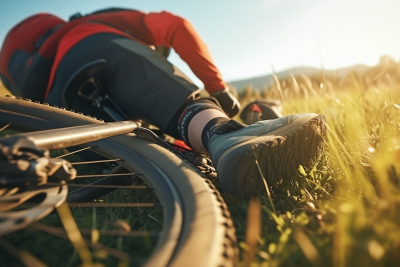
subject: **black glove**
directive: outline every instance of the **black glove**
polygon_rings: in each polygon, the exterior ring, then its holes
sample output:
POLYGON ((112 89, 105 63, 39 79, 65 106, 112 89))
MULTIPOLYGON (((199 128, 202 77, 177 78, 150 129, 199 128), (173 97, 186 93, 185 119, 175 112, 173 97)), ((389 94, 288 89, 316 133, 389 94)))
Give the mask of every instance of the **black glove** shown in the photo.
POLYGON ((229 91, 228 87, 226 89, 218 91, 210 95, 213 97, 217 99, 225 113, 230 117, 233 117, 239 112, 240 108, 240 104, 233 94, 229 92, 229 91))

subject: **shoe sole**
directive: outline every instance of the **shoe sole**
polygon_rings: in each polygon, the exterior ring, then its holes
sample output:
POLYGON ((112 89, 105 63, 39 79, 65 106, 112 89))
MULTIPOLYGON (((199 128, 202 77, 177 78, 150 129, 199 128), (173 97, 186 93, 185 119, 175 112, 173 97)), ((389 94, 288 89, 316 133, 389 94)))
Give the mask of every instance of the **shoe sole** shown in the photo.
POLYGON ((226 151, 220 158, 217 164, 218 168, 217 171, 222 188, 228 193, 241 196, 248 196, 255 195, 258 191, 265 191, 264 181, 256 164, 256 157, 263 175, 269 186, 277 185, 283 178, 297 174, 300 165, 309 169, 314 165, 316 161, 324 152, 324 141, 326 134, 326 121, 323 115, 311 114, 299 118, 271 132, 264 136, 260 136, 240 143, 226 151))

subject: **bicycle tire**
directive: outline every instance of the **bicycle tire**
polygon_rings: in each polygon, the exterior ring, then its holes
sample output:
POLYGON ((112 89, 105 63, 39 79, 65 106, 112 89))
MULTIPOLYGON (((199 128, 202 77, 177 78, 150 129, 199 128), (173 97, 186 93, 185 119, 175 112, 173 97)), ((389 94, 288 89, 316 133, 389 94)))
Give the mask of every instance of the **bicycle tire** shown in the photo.
MULTIPOLYGON (((189 163, 167 150, 133 134, 129 134, 96 141, 86 145, 94 147, 94 152, 114 158, 122 158, 126 160, 120 164, 130 171, 141 173, 142 177, 149 185, 164 189, 155 193, 165 206, 163 231, 154 250, 144 266, 234 266, 237 262, 237 253, 235 230, 227 206, 220 194, 209 180, 205 179, 204 175, 189 163)), ((46 104, 11 96, 0 96, 0 122, 4 124, 10 122, 19 129, 26 131, 35 131, 74 126, 104 123, 92 117, 46 104)))

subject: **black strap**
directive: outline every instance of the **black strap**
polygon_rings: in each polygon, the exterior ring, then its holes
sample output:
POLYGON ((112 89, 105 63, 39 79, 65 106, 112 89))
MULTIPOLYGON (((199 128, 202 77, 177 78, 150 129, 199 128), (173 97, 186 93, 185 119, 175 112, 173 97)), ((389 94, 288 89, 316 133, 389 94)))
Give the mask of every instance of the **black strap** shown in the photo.
POLYGON ((78 18, 79 18, 83 17, 81 13, 80 12, 76 12, 78 13, 75 13, 69 17, 69 22, 78 18))
POLYGON ((114 12, 129 11, 138 11, 138 10, 122 8, 106 8, 108 9, 104 9, 98 10, 90 14, 91 15, 95 14, 110 13, 114 12))
POLYGON ((64 25, 65 24, 61 24, 53 28, 48 30, 45 34, 41 36, 35 44, 35 50, 38 50, 45 41, 56 31, 64 25))

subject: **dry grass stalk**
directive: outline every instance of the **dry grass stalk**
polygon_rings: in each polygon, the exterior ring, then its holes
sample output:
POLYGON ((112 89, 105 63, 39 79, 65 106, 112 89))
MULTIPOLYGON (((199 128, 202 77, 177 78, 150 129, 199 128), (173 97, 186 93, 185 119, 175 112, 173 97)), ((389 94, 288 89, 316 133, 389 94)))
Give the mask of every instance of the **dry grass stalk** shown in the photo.
POLYGON ((255 163, 261 176, 263 180, 266 191, 272 208, 275 214, 276 212, 276 210, 272 200, 271 195, 268 184, 267 183, 265 176, 263 174, 259 164, 257 156, 255 152, 256 151, 253 151, 255 158, 255 163))
POLYGON ((67 235, 81 259, 82 261, 82 266, 88 267, 94 266, 93 259, 90 251, 87 247, 83 238, 74 219, 67 203, 64 203, 57 208, 60 219, 65 229, 67 235))
POLYGON ((312 264, 314 267, 321 266, 322 262, 322 261, 317 250, 311 241, 301 228, 300 226, 299 226, 295 228, 293 235, 295 240, 306 257, 312 264))
POLYGON ((252 198, 249 203, 249 206, 247 216, 247 227, 246 231, 245 242, 248 246, 248 248, 244 254, 244 258, 246 266, 250 266, 251 262, 253 262, 257 247, 257 244, 260 237, 262 221, 261 220, 261 205, 259 200, 255 198, 252 198))
POLYGON ((276 85, 276 87, 279 92, 282 102, 283 105, 285 102, 285 100, 282 92, 282 88, 279 80, 276 74, 275 73, 273 66, 271 66, 272 68, 272 72, 273 70, 272 74, 274 78, 276 85))

